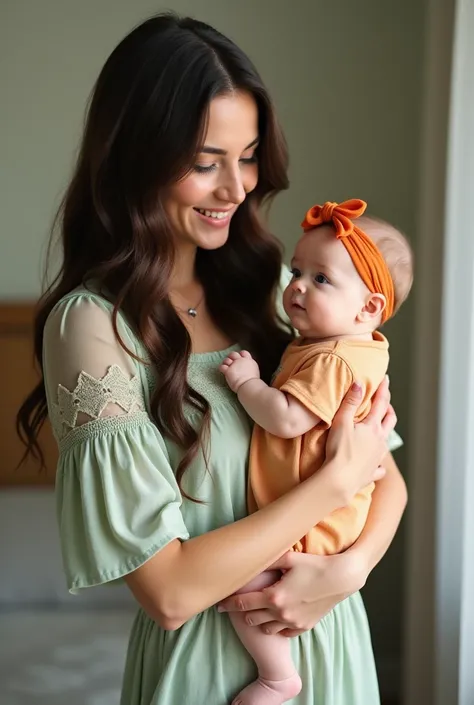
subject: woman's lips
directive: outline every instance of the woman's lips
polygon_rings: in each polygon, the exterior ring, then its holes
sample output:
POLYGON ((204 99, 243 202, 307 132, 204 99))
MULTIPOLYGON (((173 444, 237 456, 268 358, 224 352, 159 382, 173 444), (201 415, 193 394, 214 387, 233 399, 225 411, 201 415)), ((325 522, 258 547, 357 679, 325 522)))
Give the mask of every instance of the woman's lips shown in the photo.
POLYGON ((199 218, 204 222, 210 226, 220 228, 228 226, 229 223, 234 211, 234 209, 226 211, 211 210, 194 208, 194 210, 199 218), (209 215, 205 214, 208 213, 209 215))

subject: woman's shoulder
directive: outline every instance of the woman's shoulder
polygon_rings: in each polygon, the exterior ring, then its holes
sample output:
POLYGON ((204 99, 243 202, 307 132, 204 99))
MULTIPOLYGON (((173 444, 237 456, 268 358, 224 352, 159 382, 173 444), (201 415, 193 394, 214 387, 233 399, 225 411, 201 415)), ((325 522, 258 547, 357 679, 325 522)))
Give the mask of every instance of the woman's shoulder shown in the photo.
MULTIPOLYGON (((114 334, 113 312, 114 305, 111 299, 91 286, 81 285, 61 297, 54 306, 48 316, 45 326, 45 334, 53 328, 62 333, 66 331, 75 330, 78 337, 100 331, 104 334, 107 330, 114 334)), ((118 309, 117 316, 117 327, 121 335, 135 341, 136 337, 122 312, 118 309)))
POLYGON ((145 408, 147 401, 148 378, 139 361, 141 357, 141 349, 137 339, 118 315, 115 323, 112 316, 113 304, 103 296, 86 288, 78 288, 62 297, 56 304, 49 315, 44 328, 42 356, 44 378, 48 397, 49 410, 57 438, 62 439, 66 430, 74 429, 83 414, 97 422, 97 426, 123 425, 123 421, 106 422, 104 410, 113 405, 113 416, 125 415, 129 420, 131 411, 145 408))
POLYGON ((97 290, 87 285, 81 285, 65 294, 56 302, 49 315, 48 320, 59 315, 65 316, 70 311, 81 312, 82 316, 92 315, 91 312, 98 308, 112 316, 113 304, 111 300, 97 290))
POLYGON ((144 358, 143 345, 119 309, 115 321, 113 316, 114 306, 110 299, 91 288, 81 286, 64 295, 53 307, 45 323, 43 339, 43 360, 62 360, 66 357, 75 359, 78 364, 86 365, 98 356, 102 359, 120 360, 122 365, 131 373, 137 367, 133 360, 144 358))

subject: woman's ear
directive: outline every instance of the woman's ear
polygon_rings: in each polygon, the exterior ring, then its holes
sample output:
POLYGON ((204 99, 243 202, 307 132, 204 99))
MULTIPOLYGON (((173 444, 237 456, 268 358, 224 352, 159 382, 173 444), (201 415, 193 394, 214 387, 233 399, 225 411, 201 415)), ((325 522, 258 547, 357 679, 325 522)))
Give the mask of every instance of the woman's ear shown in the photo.
POLYGON ((367 298, 365 304, 357 316, 356 321, 363 323, 368 323, 373 321, 381 316, 386 306, 386 299, 384 295, 379 293, 370 293, 367 298))

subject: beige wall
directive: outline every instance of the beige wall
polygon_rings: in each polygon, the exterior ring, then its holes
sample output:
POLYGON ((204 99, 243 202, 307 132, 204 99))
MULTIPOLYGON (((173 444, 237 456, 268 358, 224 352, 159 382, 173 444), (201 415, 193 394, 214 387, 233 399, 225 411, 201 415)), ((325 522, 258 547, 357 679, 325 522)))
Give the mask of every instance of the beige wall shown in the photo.
MULTIPOLYGON (((170 0, 166 6, 216 24, 251 55, 273 94, 289 142, 291 157, 291 191, 279 197, 272 214, 272 227, 290 249, 298 233, 298 225, 306 208, 317 200, 363 197, 369 202, 372 211, 398 224, 416 242, 415 224, 417 205, 419 118, 422 88, 421 83, 424 7, 423 0, 402 0, 392 3, 369 0, 328 2, 323 0, 234 0, 170 0)), ((67 180, 81 126, 85 101, 102 63, 117 41, 136 23, 158 9, 158 4, 141 0, 83 0, 79 3, 62 0, 22 0, 2 4, 0 22, 2 119, 1 132, 2 152, 0 298, 32 298, 40 292, 39 262, 54 209, 67 180)), ((366 590, 378 654, 389 661, 399 655, 400 642, 402 570, 402 540, 398 540, 366 590)), ((392 390, 402 433, 408 438, 408 396, 410 381, 411 306, 407 305, 388 329, 392 347, 392 390)), ((26 513, 21 493, 0 496, 0 505, 9 506, 10 521, 26 522, 33 533, 52 508, 49 497, 37 495, 32 500, 36 513, 26 513)), ((14 542, 6 551, 8 583, 1 594, 4 600, 14 600, 25 574, 18 571, 14 542)), ((43 599, 59 599, 55 579, 51 583, 41 579, 43 599)), ((49 529, 39 537, 41 554, 56 546, 49 529)), ((35 595, 34 583, 21 593, 31 600, 35 595)), ((42 573, 31 554, 31 575, 42 573)), ((403 466, 404 451, 398 456, 403 466)))

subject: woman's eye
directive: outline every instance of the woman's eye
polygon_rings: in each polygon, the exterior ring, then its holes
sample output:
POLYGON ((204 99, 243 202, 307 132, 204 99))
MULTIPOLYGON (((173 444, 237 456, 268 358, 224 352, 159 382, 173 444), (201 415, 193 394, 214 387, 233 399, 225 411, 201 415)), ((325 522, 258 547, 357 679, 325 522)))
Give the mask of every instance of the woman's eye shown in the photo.
POLYGON ((324 284, 329 283, 328 279, 322 274, 320 273, 315 276, 315 281, 320 284, 324 284))
POLYGON ((250 157, 244 158, 242 157, 240 160, 241 163, 245 165, 251 164, 255 164, 257 162, 257 158, 256 154, 255 154, 250 157))
POLYGON ((217 164, 213 164, 204 166, 204 165, 195 164, 194 166, 194 170, 199 173, 209 173, 213 171, 217 168, 217 164))

